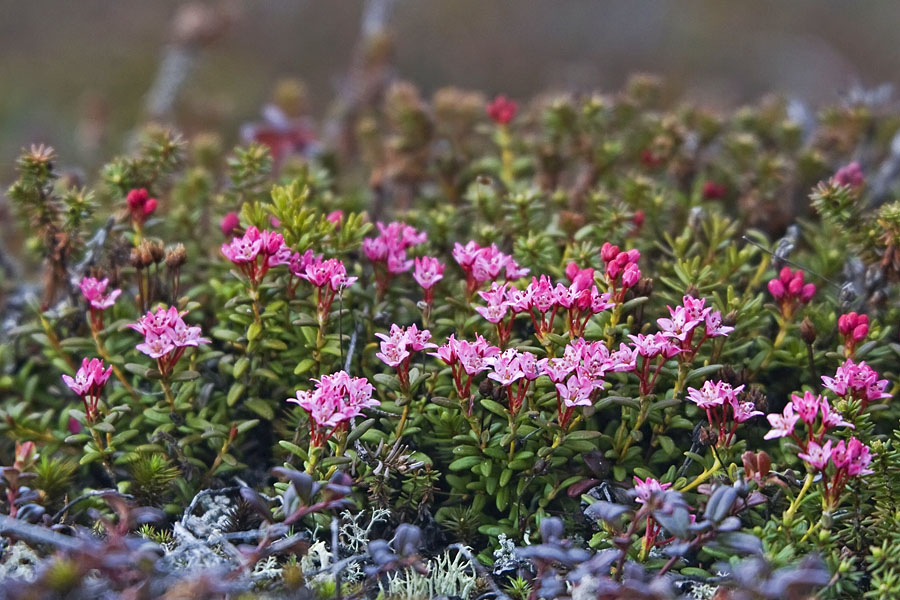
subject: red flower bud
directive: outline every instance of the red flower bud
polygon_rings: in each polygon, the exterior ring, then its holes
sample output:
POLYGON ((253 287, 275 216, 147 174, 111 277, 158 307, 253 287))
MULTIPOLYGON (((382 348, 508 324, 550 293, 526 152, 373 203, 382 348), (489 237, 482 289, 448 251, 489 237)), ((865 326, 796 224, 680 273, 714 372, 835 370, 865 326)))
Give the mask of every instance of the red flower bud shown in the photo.
POLYGON ((712 181, 706 181, 703 186, 702 191, 702 197, 707 200, 720 199, 724 197, 727 191, 725 186, 712 181))
POLYGON ((501 125, 505 125, 512 121, 517 112, 517 103, 507 98, 503 95, 498 95, 487 107, 487 114, 494 122, 501 125))

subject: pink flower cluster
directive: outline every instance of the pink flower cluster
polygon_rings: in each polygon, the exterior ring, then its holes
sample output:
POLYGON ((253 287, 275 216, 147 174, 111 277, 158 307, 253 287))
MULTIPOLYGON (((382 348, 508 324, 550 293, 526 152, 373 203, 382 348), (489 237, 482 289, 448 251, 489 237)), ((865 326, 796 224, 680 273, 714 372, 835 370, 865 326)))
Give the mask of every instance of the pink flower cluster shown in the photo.
POLYGON ((597 391, 603 388, 605 373, 632 371, 635 367, 635 351, 624 344, 616 352, 611 352, 603 342, 588 342, 582 338, 577 338, 566 346, 562 357, 538 359, 531 353, 511 349, 501 352, 500 348, 491 345, 482 337, 476 335, 475 343, 457 339, 451 335, 446 344, 440 347, 432 354, 451 367, 454 383, 458 397, 463 401, 468 400, 471 411, 471 385, 475 375, 488 370, 488 377, 507 388, 510 410, 515 415, 521 407, 531 382, 542 376, 546 376, 555 384, 559 422, 563 428, 567 425, 576 406, 592 406, 597 391))
POLYGON ((822 376, 824 385, 838 396, 848 399, 854 399, 860 401, 864 410, 872 402, 891 398, 891 394, 885 391, 889 383, 887 379, 879 379, 879 375, 863 361, 857 364, 851 359, 847 359, 842 365, 838 367, 834 377, 822 376))
POLYGON ((488 305, 475 308, 485 319, 497 325, 498 337, 502 347, 508 341, 514 320, 518 314, 527 313, 531 319, 539 340, 543 340, 552 331, 556 315, 562 312, 566 315, 569 334, 574 338, 582 335, 590 317, 613 306, 607 293, 601 294, 593 283, 593 269, 579 270, 576 264, 570 285, 559 283, 554 286, 548 276, 534 277, 525 290, 519 290, 508 284, 493 283, 490 291, 480 291, 479 295, 486 301, 488 305), (508 313, 510 318, 504 323, 508 313))
POLYGON ((489 365, 485 360, 500 353, 500 349, 492 345, 476 333, 475 341, 457 340, 453 334, 449 337, 444 345, 437 347, 436 352, 430 354, 435 356, 451 367, 454 385, 460 401, 469 401, 468 411, 471 415, 472 405, 471 386, 474 376, 489 369, 489 365))
MULTIPOLYGON (((317 313, 320 323, 324 323, 328 316, 335 297, 340 291, 356 282, 358 278, 354 276, 348 276, 344 263, 337 258, 324 259, 322 255, 314 255, 312 250, 307 250, 304 254, 294 253, 289 260, 289 268, 292 275, 300 279, 307 281, 317 288, 317 313)), ((297 284, 289 284, 290 295, 293 296, 297 284)))
POLYGON ((330 375, 325 375, 318 379, 314 389, 297 391, 296 398, 288 398, 287 401, 298 405, 308 412, 312 447, 322 447, 335 432, 348 430, 351 419, 363 414, 362 410, 380 405, 378 400, 372 398, 373 387, 365 377, 351 377, 346 371, 340 371, 330 375))
POLYGON ((772 428, 763 438, 770 439, 785 437, 792 437, 804 451, 810 442, 816 442, 820 444, 829 430, 838 427, 846 427, 855 428, 852 424, 845 421, 840 413, 836 412, 829 403, 826 397, 807 391, 801 396, 795 394, 791 396, 791 402, 786 405, 781 414, 770 414, 766 416, 772 428), (802 421, 806 426, 807 435, 803 438, 795 432, 797 422, 802 421))
POLYGON ((833 446, 831 440, 821 444, 815 441, 810 442, 806 451, 797 455, 806 463, 821 474, 826 506, 830 509, 837 508, 844 488, 851 477, 863 476, 873 472, 868 468, 873 456, 869 448, 856 438, 852 436, 846 443, 843 439, 833 446), (829 461, 834 468, 829 471, 829 461))
POLYGON ((89 423, 93 423, 98 415, 97 407, 101 393, 112 372, 112 365, 105 369, 102 360, 95 358, 91 359, 83 358, 82 363, 74 378, 66 374, 62 375, 63 382, 82 399, 85 409, 86 416, 89 423))
POLYGON ((143 188, 133 189, 126 195, 126 204, 133 223, 139 226, 144 224, 157 208, 158 202, 155 198, 151 198, 147 190, 143 188))
POLYGON ((412 352, 416 352, 427 349, 437 348, 436 344, 430 342, 431 334, 427 329, 421 330, 414 324, 404 328, 396 324, 392 324, 389 334, 378 333, 374 334, 381 340, 380 352, 375 355, 386 364, 396 369, 403 390, 407 391, 409 387, 409 369, 412 356, 412 352))
MULTIPOLYGON (((662 483, 651 477, 647 477, 644 481, 634 475, 634 487, 635 499, 638 504, 646 504, 651 501, 654 495, 661 494, 671 487, 673 483, 662 483)), ((659 537, 663 531, 663 527, 656 522, 651 513, 647 515, 646 520, 644 538, 642 543, 643 549, 648 549, 656 545, 659 537)), ((675 538, 673 537, 666 540, 660 541, 658 545, 664 545, 672 542, 675 538)), ((691 523, 695 522, 695 515, 691 514, 690 519, 691 523)))
POLYGON ((243 236, 233 238, 231 242, 223 244, 221 248, 222 254, 240 268, 243 273, 248 277, 252 285, 257 286, 271 267, 289 264, 292 255, 290 248, 286 245, 281 234, 266 230, 260 231, 254 225, 247 229, 243 236))
POLYGON ((640 392, 642 396, 652 393, 655 383, 664 364, 669 360, 681 352, 680 346, 671 338, 662 333, 646 334, 630 335, 636 355, 640 357, 640 364, 636 369, 636 373, 640 381, 640 392))
POLYGON ((799 304, 808 304, 816 292, 816 286, 811 283, 804 283, 804 274, 802 270, 793 271, 786 265, 780 272, 778 276, 768 282, 768 290, 778 302, 785 318, 790 318, 799 304))
POLYGON ((612 301, 616 303, 622 303, 627 290, 635 285, 640 279, 641 273, 637 265, 641 253, 636 249, 621 252, 618 246, 605 242, 601 248, 601 258, 606 264, 606 277, 612 301))
POLYGON ((832 180, 836 185, 843 186, 848 186, 854 188, 861 188, 865 182, 864 174, 858 162, 854 161, 838 169, 832 180))
POLYGON ((376 223, 380 234, 373 238, 364 238, 362 246, 363 250, 368 259, 374 264, 377 288, 379 294, 383 294, 386 290, 390 280, 394 275, 405 272, 411 269, 413 265, 413 260, 408 259, 406 252, 409 248, 424 243, 427 239, 427 233, 418 231, 406 223, 394 221, 386 225, 381 222, 376 223))
POLYGON ((529 386, 541 373, 536 356, 529 352, 520 352, 515 349, 509 349, 485 359, 485 363, 492 368, 487 377, 495 381, 506 388, 510 412, 513 416, 517 415, 526 396, 529 386), (513 383, 517 389, 513 392, 513 383))
POLYGON ((415 268, 413 276, 415 280, 425 291, 425 303, 430 306, 433 302, 434 292, 434 287, 443 277, 445 265, 436 258, 426 256, 414 258, 415 268))
POLYGON ((516 102, 508 99, 505 95, 498 95, 487 107, 486 111, 489 117, 496 123, 500 125, 505 125, 512 121, 516 114, 518 107, 516 102))
POLYGON ((466 275, 467 294, 471 298, 478 289, 488 282, 496 281, 502 270, 507 281, 513 281, 525 276, 529 273, 529 269, 520 267, 512 257, 500 251, 495 244, 483 247, 473 240, 463 246, 459 242, 455 243, 452 255, 466 275))
POLYGON ((555 385, 557 396, 557 406, 558 420, 561 427, 567 426, 576 406, 589 406, 593 404, 597 391, 603 388, 605 375, 609 372, 626 372, 634 369, 636 357, 634 350, 621 343, 619 351, 611 352, 603 342, 588 342, 582 338, 576 338, 565 347, 563 356, 559 357, 541 359, 538 364, 542 374, 547 376, 555 385))
POLYGON ((81 280, 79 286, 83 295, 88 302, 91 318, 91 323, 93 331, 99 331, 103 326, 103 311, 113 306, 116 300, 122 292, 119 288, 111 291, 107 294, 106 291, 109 282, 108 277, 98 281, 95 277, 86 277, 81 280))
POLYGON ((872 458, 869 448, 852 436, 846 444, 843 440, 833 446, 832 440, 825 441, 826 432, 837 427, 854 427, 832 408, 825 397, 806 391, 803 396, 792 395, 791 401, 785 408, 782 414, 771 414, 767 417, 773 429, 765 435, 765 439, 784 437, 791 437, 802 450, 797 455, 812 468, 820 473, 825 490, 825 498, 827 506, 832 509, 838 505, 841 494, 849 478, 870 473, 867 468, 872 458), (805 436, 798 435, 795 430, 798 421, 803 421, 807 432, 805 436), (828 469, 829 460, 834 467, 830 475, 828 469))
POLYGON ((844 345, 848 354, 851 356, 857 343, 863 340, 867 337, 869 329, 869 320, 867 315, 853 312, 839 316, 838 323, 838 330, 844 340, 844 345))
POLYGON ((157 360, 158 368, 160 372, 164 377, 170 374, 188 347, 197 347, 201 344, 208 344, 210 340, 201 336, 201 328, 196 326, 188 326, 183 319, 184 312, 180 313, 175 306, 167 309, 160 305, 155 312, 148 312, 135 323, 128 326, 145 336, 144 342, 136 346, 137 350, 157 360))
POLYGON ((658 319, 657 323, 663 335, 679 347, 681 357, 685 362, 689 362, 707 339, 711 338, 728 336, 735 328, 723 325, 721 313, 705 306, 706 298, 697 299, 691 296, 683 296, 683 304, 675 308, 667 306, 671 317, 658 319), (694 343, 694 336, 696 329, 702 323, 704 327, 704 335, 698 342, 694 343))
POLYGON ((717 429, 718 433, 717 446, 728 446, 732 442, 738 425, 754 417, 763 415, 763 412, 756 410, 752 401, 739 401, 739 395, 744 389, 743 385, 734 388, 728 383, 721 381, 713 382, 707 380, 700 389, 688 388, 688 398, 706 412, 709 424, 717 429))

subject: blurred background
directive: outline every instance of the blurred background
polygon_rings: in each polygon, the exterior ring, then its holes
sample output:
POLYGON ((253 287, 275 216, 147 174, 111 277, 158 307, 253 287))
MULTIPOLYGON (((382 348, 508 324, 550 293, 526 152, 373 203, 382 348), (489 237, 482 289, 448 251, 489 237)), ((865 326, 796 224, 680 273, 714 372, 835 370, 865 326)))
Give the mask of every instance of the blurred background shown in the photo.
POLYGON ((123 147, 129 131, 161 102, 169 119, 188 132, 213 128, 235 143, 241 124, 256 119, 280 78, 293 77, 305 81, 309 113, 321 118, 341 93, 362 32, 383 25, 393 34, 392 76, 416 82, 427 94, 447 84, 524 99, 545 89, 615 91, 632 71, 652 72, 664 76, 670 99, 688 99, 713 106, 730 106, 754 100, 773 90, 817 106, 834 101, 854 85, 870 88, 900 80, 900 53, 896 48, 900 8, 895 0, 858 3, 835 0, 724 2, 716 0, 646 0, 641 2, 588 0, 344 0, 327 2, 306 0, 215 1, 188 4, 169 0, 46 0, 31 2, 0 0, 0 182, 12 178, 12 162, 21 147, 37 141, 54 145, 67 165, 91 169, 123 147), (183 77, 173 98, 167 97, 166 78, 183 77))

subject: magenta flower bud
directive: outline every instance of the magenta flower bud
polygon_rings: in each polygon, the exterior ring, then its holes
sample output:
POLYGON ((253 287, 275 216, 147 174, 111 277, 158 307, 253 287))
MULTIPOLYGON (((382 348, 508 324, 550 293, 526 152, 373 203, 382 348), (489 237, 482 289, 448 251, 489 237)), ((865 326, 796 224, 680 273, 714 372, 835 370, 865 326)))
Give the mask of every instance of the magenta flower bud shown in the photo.
POLYGON ((858 162, 854 161, 838 170, 835 174, 833 178, 834 183, 841 186, 860 187, 864 184, 865 180, 862 170, 858 162))
POLYGON ((234 212, 229 212, 222 218, 220 226, 224 236, 232 236, 234 232, 240 225, 239 216, 234 212))
POLYGON ((612 245, 608 242, 605 242, 601 248, 601 258, 603 261, 608 263, 613 260, 618 256, 619 252, 618 246, 612 245))
POLYGON ((838 320, 838 326, 839 332, 843 335, 847 335, 851 333, 856 325, 856 313, 850 313, 840 316, 838 320))
POLYGON ((784 297, 785 293, 785 287, 783 283, 778 279, 771 279, 768 284, 768 290, 776 300, 780 300, 784 297))
POLYGON ((625 268, 622 274, 622 284, 626 287, 632 287, 640 280, 641 273, 637 266, 632 263, 625 268))
POLYGON ((857 342, 863 340, 867 336, 868 332, 868 324, 863 324, 859 325, 853 330, 852 335, 853 340, 857 342))
POLYGON ((803 286, 799 296, 802 303, 808 303, 815 294, 816 288, 814 284, 810 283, 803 286))
POLYGON ((797 277, 793 277, 790 281, 787 286, 787 292, 791 295, 795 296, 799 295, 803 287, 803 280, 797 277))

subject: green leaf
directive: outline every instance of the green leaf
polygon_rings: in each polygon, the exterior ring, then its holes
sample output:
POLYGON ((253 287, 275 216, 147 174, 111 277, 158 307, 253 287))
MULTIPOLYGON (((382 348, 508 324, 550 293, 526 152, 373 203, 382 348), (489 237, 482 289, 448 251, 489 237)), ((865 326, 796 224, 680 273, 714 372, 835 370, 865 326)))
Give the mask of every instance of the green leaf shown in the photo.
POLYGON ((722 369, 722 364, 711 364, 706 366, 691 370, 686 377, 686 382, 690 382, 696 379, 716 373, 722 369))
POLYGON ((259 419, 251 419, 253 420, 248 420, 241 423, 236 426, 237 433, 244 433, 254 427, 259 423, 259 419))
POLYGON ((481 406, 493 413, 503 418, 507 418, 508 412, 506 408, 501 404, 492 400, 484 398, 480 400, 481 406))
POLYGON ((448 468, 452 471, 460 471, 468 469, 480 463, 484 460, 483 457, 477 456, 467 456, 455 460, 451 462, 448 468))
POLYGON ((196 379, 202 375, 199 372, 191 370, 185 370, 173 374, 171 378, 172 381, 188 381, 196 379))
POLYGON ((351 444, 363 435, 376 424, 376 419, 370 418, 356 425, 350 432, 347 437, 348 444, 351 444))
POLYGON ((149 377, 150 373, 153 370, 144 365, 133 363, 128 363, 124 365, 124 369, 132 373, 140 376, 145 378, 149 377))
POLYGON ((281 440, 283 441, 279 441, 279 445, 286 450, 304 460, 304 461, 308 459, 308 456, 306 450, 297 445, 287 441, 281 440))
POLYGON ((237 379, 241 378, 246 371, 250 364, 250 359, 247 357, 240 357, 235 363, 233 370, 233 377, 237 379))
POLYGON ((228 393, 226 400, 227 406, 234 406, 240 397, 243 395, 246 388, 244 384, 239 382, 232 385, 228 393))
POLYGON ((244 401, 245 406, 260 416, 267 420, 273 420, 275 415, 274 411, 270 405, 262 399, 256 398, 252 398, 244 401))
POLYGON ((311 358, 307 358, 300 361, 297 365, 293 371, 295 375, 299 375, 305 373, 315 366, 316 362, 311 358))

